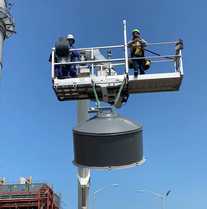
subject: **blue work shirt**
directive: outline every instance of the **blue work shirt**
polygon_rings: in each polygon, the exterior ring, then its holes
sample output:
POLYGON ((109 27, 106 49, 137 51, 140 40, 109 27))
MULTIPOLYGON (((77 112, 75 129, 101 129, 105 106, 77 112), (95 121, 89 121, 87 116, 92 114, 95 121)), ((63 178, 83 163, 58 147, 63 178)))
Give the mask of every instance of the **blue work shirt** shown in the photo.
MULTIPOLYGON (((81 60, 80 59, 80 55, 78 51, 71 51, 69 50, 70 61, 73 62, 81 60)), ((70 49, 74 49, 74 47, 72 46, 70 46, 70 49)))

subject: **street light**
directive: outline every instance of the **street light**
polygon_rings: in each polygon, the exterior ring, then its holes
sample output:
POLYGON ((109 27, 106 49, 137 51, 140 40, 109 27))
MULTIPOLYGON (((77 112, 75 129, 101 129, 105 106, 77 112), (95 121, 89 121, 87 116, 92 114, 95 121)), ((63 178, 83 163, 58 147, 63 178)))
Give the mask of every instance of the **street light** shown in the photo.
POLYGON ((137 190, 137 192, 141 192, 145 193, 143 192, 149 193, 161 199, 162 201, 162 209, 165 209, 166 207, 166 203, 167 195, 168 197, 171 192, 171 190, 169 190, 165 193, 159 193, 149 190, 137 190))
POLYGON ((95 191, 94 190, 93 197, 93 209, 95 209, 95 207, 96 195, 100 192, 101 192, 106 189, 110 187, 116 187, 120 185, 118 184, 112 184, 104 186, 102 188, 98 189, 95 191))

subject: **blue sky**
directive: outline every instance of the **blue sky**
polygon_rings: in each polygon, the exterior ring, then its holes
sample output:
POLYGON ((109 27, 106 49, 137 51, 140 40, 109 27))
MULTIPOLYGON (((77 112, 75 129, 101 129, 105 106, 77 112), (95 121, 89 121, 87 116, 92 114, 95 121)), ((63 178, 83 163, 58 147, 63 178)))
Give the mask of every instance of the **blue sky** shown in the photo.
POLYGON ((144 1, 131 0, 125 1, 114 1, 106 0, 102 1, 40 0, 31 1, 25 0, 17 1, 11 0, 16 3, 12 9, 18 33, 6 42, 4 50, 4 68, 3 77, 0 83, 0 113, 1 141, 0 176, 6 176, 10 182, 14 182, 21 176, 33 176, 34 181, 43 181, 53 184, 56 191, 62 194, 64 208, 76 209, 76 168, 72 165, 73 155, 72 136, 71 129, 76 125, 76 102, 58 102, 52 89, 48 59, 51 48, 58 37, 73 33, 77 38, 76 47, 83 47, 121 43, 123 39, 122 30, 122 19, 127 18, 129 28, 128 37, 132 28, 137 27, 141 29, 144 38, 150 42, 169 41, 182 38, 185 44, 184 57, 184 65, 185 77, 179 92, 147 94, 143 94, 131 96, 127 104, 120 110, 121 114, 144 125, 144 150, 147 161, 143 166, 125 170, 109 171, 102 172, 98 171, 92 171, 91 192, 105 185, 117 183, 121 186, 117 188, 110 188, 97 195, 96 208, 132 208, 143 209, 149 207, 159 208, 161 202, 149 194, 139 194, 135 192, 137 188, 148 189, 159 192, 164 192, 171 188, 172 192, 168 200, 168 208, 186 208, 190 209, 199 208, 206 208, 207 181, 206 146, 207 103, 206 94, 206 80, 207 74, 205 62, 206 58, 206 44, 207 30, 205 26, 207 16, 206 12, 207 4, 205 0, 189 1, 170 0, 144 1))

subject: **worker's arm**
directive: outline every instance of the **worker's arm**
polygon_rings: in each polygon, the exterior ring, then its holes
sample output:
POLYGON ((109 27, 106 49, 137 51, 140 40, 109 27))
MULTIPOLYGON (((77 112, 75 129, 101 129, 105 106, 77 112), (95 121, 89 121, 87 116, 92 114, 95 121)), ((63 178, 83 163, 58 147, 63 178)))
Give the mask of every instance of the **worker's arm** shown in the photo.
POLYGON ((79 61, 80 59, 80 55, 78 51, 72 51, 72 60, 75 61, 79 61))
POLYGON ((129 47, 130 48, 135 41, 136 40, 133 40, 127 43, 127 47, 129 47))
POLYGON ((147 45, 147 41, 145 41, 145 40, 141 38, 137 38, 129 42, 128 43, 128 47, 130 48, 134 42, 138 42, 137 41, 141 43, 142 47, 146 47, 147 45))
POLYGON ((141 39, 141 41, 142 47, 146 47, 147 45, 147 41, 146 41, 143 39, 141 39))

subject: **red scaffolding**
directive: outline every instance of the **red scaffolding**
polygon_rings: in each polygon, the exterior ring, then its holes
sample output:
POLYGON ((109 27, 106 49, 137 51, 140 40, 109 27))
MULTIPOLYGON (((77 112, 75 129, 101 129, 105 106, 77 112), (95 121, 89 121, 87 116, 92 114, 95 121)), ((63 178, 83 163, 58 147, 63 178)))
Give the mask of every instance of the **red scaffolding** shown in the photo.
POLYGON ((60 198, 53 190, 49 185, 45 184, 12 184, 10 185, 0 185, 0 209, 53 209, 60 209, 60 198))

